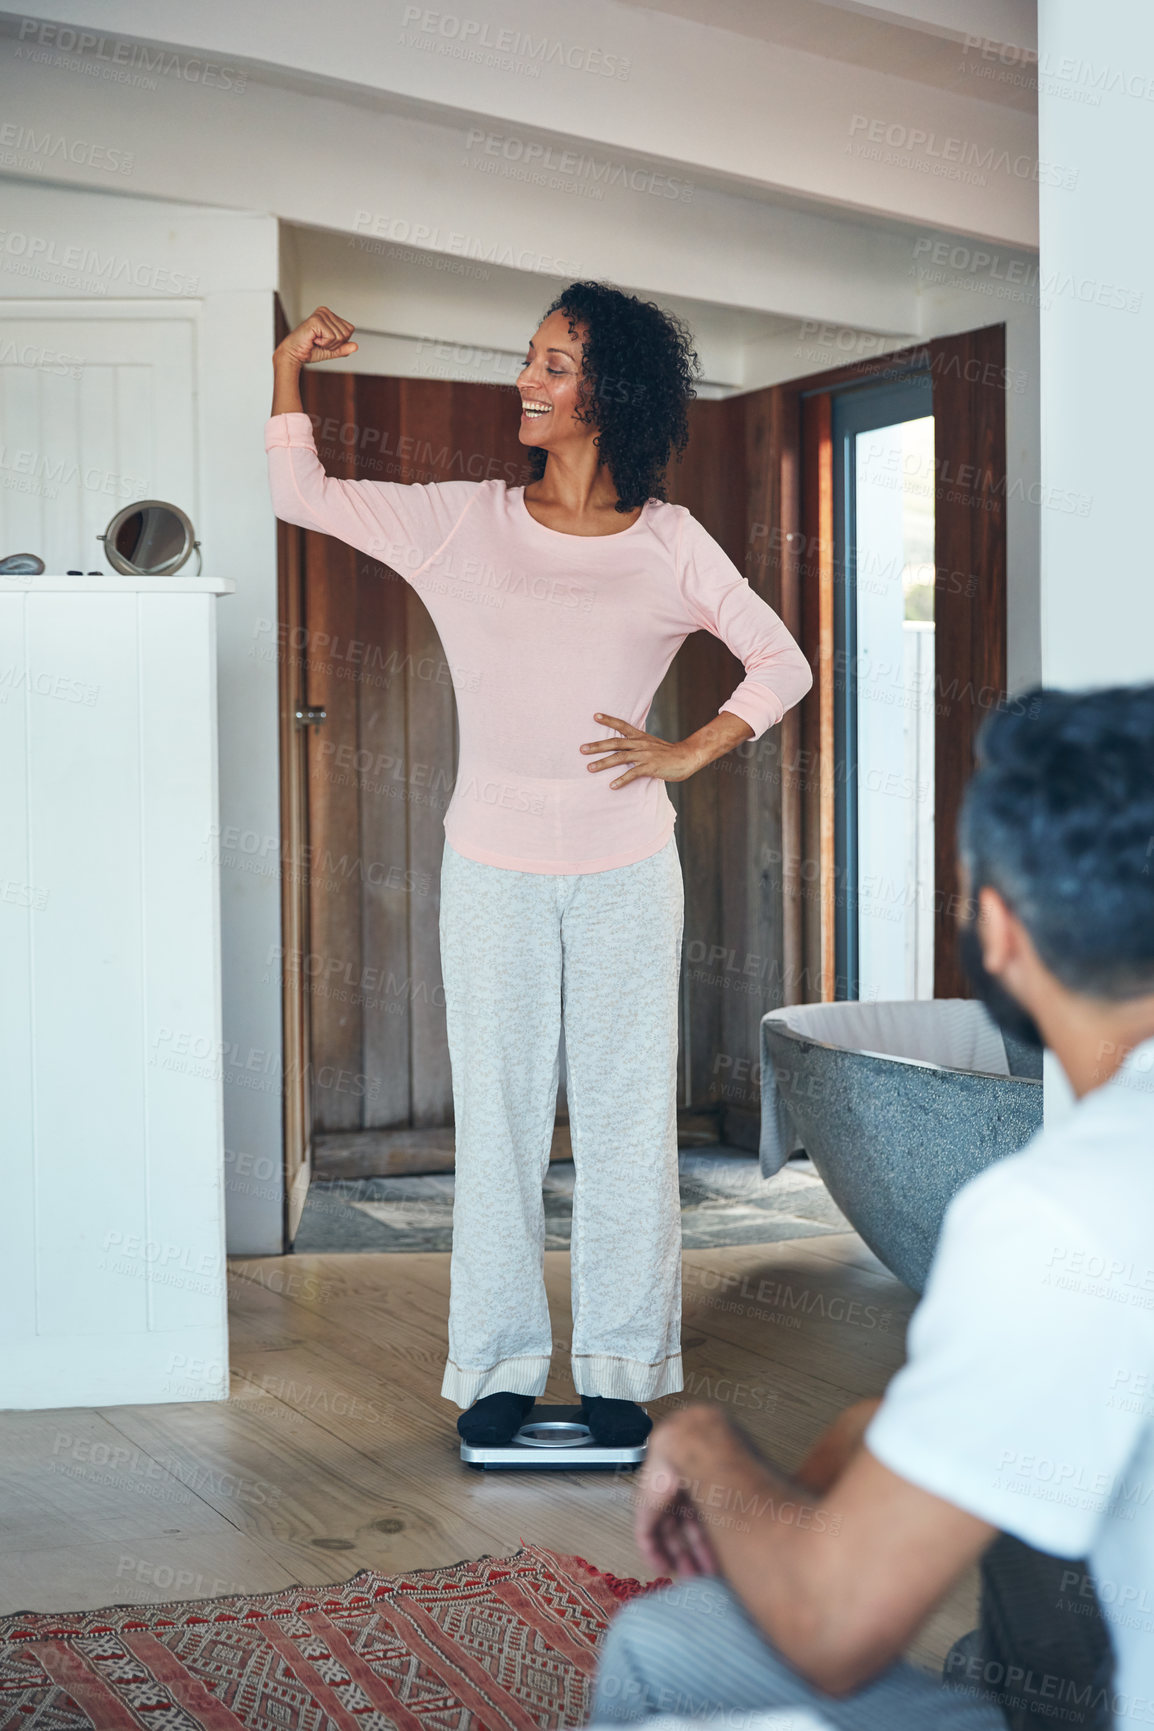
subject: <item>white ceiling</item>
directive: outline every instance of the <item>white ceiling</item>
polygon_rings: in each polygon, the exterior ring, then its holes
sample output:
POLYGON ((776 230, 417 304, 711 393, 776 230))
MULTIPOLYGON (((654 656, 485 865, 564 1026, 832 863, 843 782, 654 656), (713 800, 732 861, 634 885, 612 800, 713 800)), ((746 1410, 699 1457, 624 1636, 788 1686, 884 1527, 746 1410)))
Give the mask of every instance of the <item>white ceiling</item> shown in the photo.
POLYGON ((617 0, 623 6, 675 16, 756 40, 771 42, 816 55, 1029 112, 1036 112, 1037 95, 1025 63, 1026 78, 999 77, 997 72, 1021 70, 1012 52, 1014 45, 1027 55, 1036 39, 1035 0, 1019 0, 1009 11, 1018 15, 1010 50, 1000 57, 994 40, 986 56, 954 37, 933 31, 919 18, 884 18, 875 14, 883 9, 860 10, 852 0, 617 0), (993 75, 984 77, 977 67, 987 68, 993 75))

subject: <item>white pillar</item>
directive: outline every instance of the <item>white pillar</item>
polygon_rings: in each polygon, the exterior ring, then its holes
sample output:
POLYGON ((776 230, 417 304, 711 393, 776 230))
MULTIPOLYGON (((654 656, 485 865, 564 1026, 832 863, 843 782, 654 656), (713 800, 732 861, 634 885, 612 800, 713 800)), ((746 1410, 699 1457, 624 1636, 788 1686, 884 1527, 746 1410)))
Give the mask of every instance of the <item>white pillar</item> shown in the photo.
MULTIPOLYGON (((1154 229, 1142 212, 1154 156, 1154 9, 1144 0, 1043 0, 1038 9, 1041 450, 1041 646, 1043 683, 1071 688, 1154 679, 1154 590, 1148 548, 1152 485, 1150 415, 1154 368, 1154 229)), ((1069 1110, 1073 1096, 1057 1061, 1046 1054, 1046 1123, 1053 1124, 1069 1110)))
POLYGON ((1154 411, 1154 228, 1148 216, 1149 184, 1154 165, 1154 7, 1146 0, 1043 0, 1038 9, 1041 350, 1041 635, 1043 682, 1070 688, 1154 679, 1154 577, 1149 553, 1154 411))

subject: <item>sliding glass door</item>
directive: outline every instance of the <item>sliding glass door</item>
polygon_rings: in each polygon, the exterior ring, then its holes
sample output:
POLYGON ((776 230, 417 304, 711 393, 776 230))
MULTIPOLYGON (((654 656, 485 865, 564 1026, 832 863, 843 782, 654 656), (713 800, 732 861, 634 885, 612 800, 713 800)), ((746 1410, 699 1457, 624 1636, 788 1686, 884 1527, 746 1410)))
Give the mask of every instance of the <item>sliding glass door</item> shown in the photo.
POLYGON ((835 593, 835 843, 837 874, 835 937, 839 996, 880 1000, 932 997, 934 973, 934 757, 935 693, 934 428, 929 374, 915 374, 834 394, 832 408, 835 593))

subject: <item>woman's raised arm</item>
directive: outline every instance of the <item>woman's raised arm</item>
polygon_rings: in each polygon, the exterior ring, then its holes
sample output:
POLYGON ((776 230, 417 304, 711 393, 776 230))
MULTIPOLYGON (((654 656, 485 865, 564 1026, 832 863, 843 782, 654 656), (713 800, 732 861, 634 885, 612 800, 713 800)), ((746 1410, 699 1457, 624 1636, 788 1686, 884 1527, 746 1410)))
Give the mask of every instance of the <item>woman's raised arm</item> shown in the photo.
POLYGON ((274 385, 271 415, 304 412, 299 387, 300 370, 305 364, 344 357, 356 351, 358 344, 350 340, 355 326, 323 305, 316 309, 278 345, 273 354, 274 385))
POLYGON ((337 538, 408 578, 447 542, 481 487, 477 482, 409 483, 371 479, 345 479, 327 475, 317 451, 312 421, 303 409, 299 387, 300 368, 310 362, 345 358, 359 347, 350 337, 355 326, 321 305, 279 344, 273 355, 275 384, 272 411, 264 429, 271 498, 275 514, 283 521, 337 538))

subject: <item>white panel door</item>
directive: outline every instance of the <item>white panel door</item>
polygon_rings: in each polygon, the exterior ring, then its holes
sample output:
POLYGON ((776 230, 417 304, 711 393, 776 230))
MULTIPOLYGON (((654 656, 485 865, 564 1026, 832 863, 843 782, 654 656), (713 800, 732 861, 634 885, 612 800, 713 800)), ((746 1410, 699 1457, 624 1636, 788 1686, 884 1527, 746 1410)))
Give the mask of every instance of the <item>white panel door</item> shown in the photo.
POLYGON ((198 523, 194 316, 58 316, 6 312, 0 302, 0 558, 19 551, 39 554, 49 573, 111 571, 98 539, 119 507, 143 498, 159 498, 180 506, 198 523))

